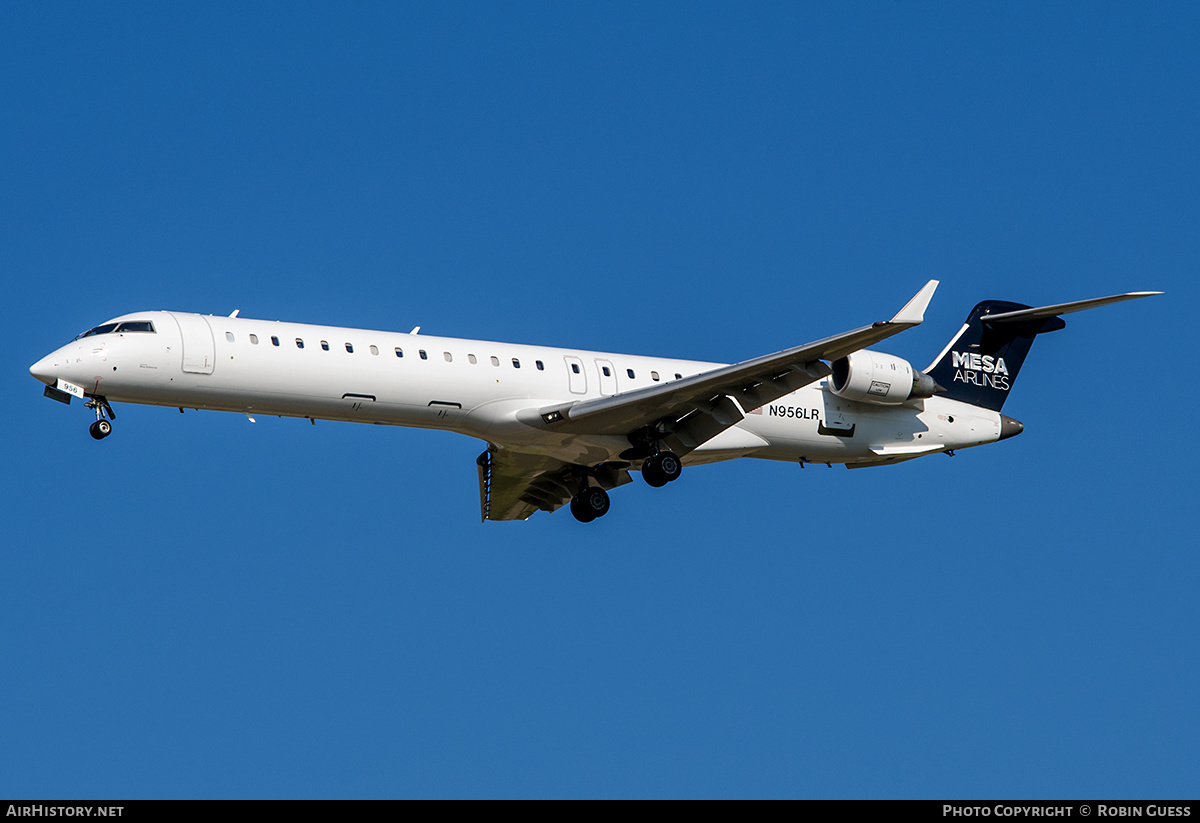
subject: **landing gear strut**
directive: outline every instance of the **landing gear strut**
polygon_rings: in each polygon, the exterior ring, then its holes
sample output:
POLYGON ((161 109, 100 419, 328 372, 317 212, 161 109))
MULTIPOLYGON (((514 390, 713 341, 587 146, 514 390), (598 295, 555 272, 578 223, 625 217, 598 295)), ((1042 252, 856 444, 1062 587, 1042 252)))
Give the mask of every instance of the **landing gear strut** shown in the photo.
POLYGON ((572 514, 578 521, 586 523, 601 517, 608 512, 610 505, 610 498, 605 490, 596 486, 590 486, 584 488, 573 496, 570 503, 570 509, 572 514))
POLYGON ((678 456, 669 451, 661 451, 652 455, 643 462, 642 469, 642 475, 647 484, 653 487, 661 487, 681 476, 682 465, 678 456))
POLYGON ((91 397, 85 404, 86 408, 91 408, 96 414, 97 420, 89 426, 89 433, 93 439, 101 440, 108 436, 112 430, 111 420, 115 418, 115 414, 106 399, 102 397, 91 397))

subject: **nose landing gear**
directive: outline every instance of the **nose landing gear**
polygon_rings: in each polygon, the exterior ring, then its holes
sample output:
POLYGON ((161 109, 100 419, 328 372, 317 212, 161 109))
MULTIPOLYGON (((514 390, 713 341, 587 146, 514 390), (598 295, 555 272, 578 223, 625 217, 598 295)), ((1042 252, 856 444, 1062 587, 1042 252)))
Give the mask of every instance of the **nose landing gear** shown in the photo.
POLYGON ((87 400, 85 406, 95 412, 97 420, 89 426, 89 433, 93 439, 102 440, 112 432, 112 425, 110 421, 116 416, 107 400, 102 397, 96 396, 87 400))

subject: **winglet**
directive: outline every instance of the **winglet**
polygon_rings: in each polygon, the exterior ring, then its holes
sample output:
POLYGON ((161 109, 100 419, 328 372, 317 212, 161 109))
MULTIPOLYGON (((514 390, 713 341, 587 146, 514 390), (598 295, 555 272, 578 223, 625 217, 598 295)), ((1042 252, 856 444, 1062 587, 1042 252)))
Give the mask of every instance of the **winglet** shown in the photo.
POLYGON ((890 323, 910 325, 920 325, 923 321, 923 314, 939 284, 938 280, 930 280, 892 319, 890 323))

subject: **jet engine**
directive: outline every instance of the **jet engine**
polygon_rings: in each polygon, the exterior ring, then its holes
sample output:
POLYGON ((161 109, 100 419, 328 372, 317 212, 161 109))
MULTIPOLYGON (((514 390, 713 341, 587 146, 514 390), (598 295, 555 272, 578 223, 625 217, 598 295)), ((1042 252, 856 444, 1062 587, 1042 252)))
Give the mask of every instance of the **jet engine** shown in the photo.
POLYGON ((864 350, 860 350, 831 363, 832 372, 829 385, 834 394, 853 401, 885 405, 897 405, 909 399, 932 397, 939 388, 938 384, 926 374, 911 367, 908 362, 895 356, 864 350))

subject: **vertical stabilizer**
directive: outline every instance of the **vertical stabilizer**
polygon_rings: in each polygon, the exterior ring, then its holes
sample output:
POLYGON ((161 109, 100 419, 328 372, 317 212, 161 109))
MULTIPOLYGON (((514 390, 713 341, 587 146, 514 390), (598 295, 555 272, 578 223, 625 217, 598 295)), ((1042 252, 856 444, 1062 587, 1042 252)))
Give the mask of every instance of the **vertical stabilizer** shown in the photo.
POLYGON ((1058 330, 1065 327, 1065 322, 1057 316, 1043 317, 997 322, 985 318, 1031 309, 1027 305, 994 300, 981 302, 972 309, 959 333, 926 371, 946 391, 940 395, 996 411, 1000 411, 1037 334, 1058 330))

